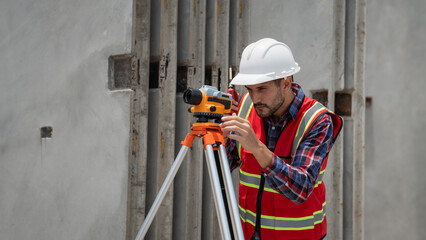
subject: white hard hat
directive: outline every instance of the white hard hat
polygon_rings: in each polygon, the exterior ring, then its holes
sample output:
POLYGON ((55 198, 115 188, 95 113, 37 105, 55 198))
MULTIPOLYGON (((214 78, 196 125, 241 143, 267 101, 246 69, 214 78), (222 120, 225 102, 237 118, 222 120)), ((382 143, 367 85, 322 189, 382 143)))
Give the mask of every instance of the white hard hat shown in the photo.
POLYGON ((270 38, 264 38, 247 46, 243 51, 240 63, 239 73, 235 76, 231 82, 232 85, 252 85, 261 83, 290 76, 300 71, 300 67, 295 61, 292 53, 289 47, 283 43, 270 38))

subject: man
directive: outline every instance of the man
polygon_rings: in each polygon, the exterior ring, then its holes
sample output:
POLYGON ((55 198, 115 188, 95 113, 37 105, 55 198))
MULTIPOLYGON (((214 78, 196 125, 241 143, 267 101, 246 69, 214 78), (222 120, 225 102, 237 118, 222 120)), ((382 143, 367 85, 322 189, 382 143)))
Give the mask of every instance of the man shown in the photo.
POLYGON ((342 119, 316 101, 305 96, 300 86, 293 82, 293 75, 300 70, 288 46, 273 39, 265 38, 249 45, 243 52, 240 64, 240 73, 231 81, 232 85, 244 85, 249 92, 240 99, 238 115, 223 116, 221 126, 225 139, 230 139, 227 144, 228 158, 233 169, 240 165, 239 206, 245 239, 325 239, 327 228, 325 213, 325 188, 322 179, 326 166, 328 154, 342 126, 342 119))

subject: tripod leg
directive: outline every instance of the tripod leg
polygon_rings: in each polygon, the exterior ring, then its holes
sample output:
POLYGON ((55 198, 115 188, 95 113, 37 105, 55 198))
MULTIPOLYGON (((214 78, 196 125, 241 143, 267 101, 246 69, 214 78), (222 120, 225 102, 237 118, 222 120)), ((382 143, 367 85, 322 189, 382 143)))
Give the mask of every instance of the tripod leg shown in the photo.
POLYGON ((219 147, 219 156, 222 172, 228 203, 231 220, 234 232, 234 236, 238 239, 244 239, 244 236, 240 219, 239 212, 234 189, 232 181, 232 177, 230 172, 229 165, 226 153, 224 146, 220 144, 219 147))
POLYGON ((218 216, 219 224, 222 238, 227 240, 232 238, 231 237, 228 223, 227 216, 224 203, 218 174, 216 166, 215 158, 213 149, 211 145, 206 145, 205 148, 206 148, 205 152, 210 179, 212 186, 213 193, 216 209, 218 216))
POLYGON ((164 182, 157 195, 153 204, 144 221, 142 226, 139 231, 137 237, 136 235, 136 240, 141 240, 146 234, 155 216, 155 215, 159 208, 161 203, 166 195, 167 191, 169 188, 182 163, 187 152, 189 148, 188 146, 182 145, 181 149, 172 165, 172 166, 168 173, 164 182))

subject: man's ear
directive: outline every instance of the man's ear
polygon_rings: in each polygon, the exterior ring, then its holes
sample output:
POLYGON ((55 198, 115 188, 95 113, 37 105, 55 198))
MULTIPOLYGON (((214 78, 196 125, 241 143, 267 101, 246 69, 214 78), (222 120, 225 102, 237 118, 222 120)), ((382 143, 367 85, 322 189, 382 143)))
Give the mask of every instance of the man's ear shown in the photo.
POLYGON ((286 77, 281 81, 283 82, 283 86, 284 90, 288 90, 290 88, 291 90, 292 82, 292 77, 290 76, 286 77))

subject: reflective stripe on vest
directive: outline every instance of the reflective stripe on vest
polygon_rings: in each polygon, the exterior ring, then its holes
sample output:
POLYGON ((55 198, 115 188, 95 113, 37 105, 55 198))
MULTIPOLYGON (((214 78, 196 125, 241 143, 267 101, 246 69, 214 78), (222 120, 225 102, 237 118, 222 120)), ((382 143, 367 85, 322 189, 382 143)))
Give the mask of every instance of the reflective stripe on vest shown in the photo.
MULTIPOLYGON (((299 230, 314 229, 315 225, 323 222, 324 220, 326 209, 326 203, 324 202, 322 206, 322 209, 315 212, 310 216, 300 217, 296 218, 282 217, 278 217, 265 215, 261 215, 261 228, 265 229, 282 230, 299 230)), ((256 214, 249 210, 246 210, 239 206, 239 210, 241 219, 245 222, 255 225, 256 214)))
MULTIPOLYGON (((241 105, 241 107, 238 112, 238 116, 245 119, 248 119, 248 115, 249 116, 252 109, 253 105, 251 98, 250 99, 249 94, 245 94, 243 97, 241 105)), ((237 146, 240 159, 241 159, 241 144, 237 143, 239 144, 237 146)))
MULTIPOLYGON (((247 173, 240 169, 240 176, 239 174, 240 180, 240 184, 244 185, 245 186, 254 188, 259 189, 260 175, 247 173)), ((320 171, 315 185, 314 188, 318 187, 318 185, 322 183, 322 179, 324 175, 325 171, 325 169, 321 171, 320 171)), ((269 184, 268 181, 265 181, 264 191, 266 191, 279 194, 279 193, 272 188, 269 184)))
POLYGON ((323 105, 318 102, 316 102, 311 108, 306 111, 298 127, 295 138, 293 142, 291 153, 291 157, 293 157, 293 155, 297 149, 304 135, 307 131, 315 117, 321 111, 326 108, 323 105))

